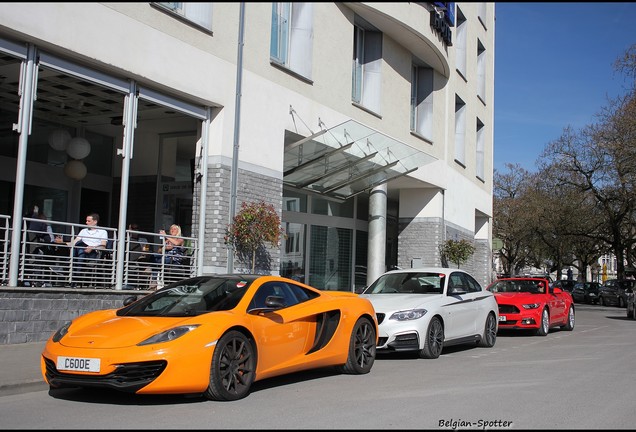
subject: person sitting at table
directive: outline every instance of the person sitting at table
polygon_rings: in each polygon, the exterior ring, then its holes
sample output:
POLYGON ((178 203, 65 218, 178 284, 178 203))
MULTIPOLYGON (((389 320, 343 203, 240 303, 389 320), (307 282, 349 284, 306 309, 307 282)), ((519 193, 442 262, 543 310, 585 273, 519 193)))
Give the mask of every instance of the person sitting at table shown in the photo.
POLYGON ((73 247, 73 257, 77 258, 77 263, 73 269, 73 279, 78 282, 72 282, 71 287, 75 287, 83 282, 80 278, 85 269, 85 264, 87 260, 98 258, 98 250, 102 250, 106 248, 108 240, 108 234, 105 230, 98 228, 99 216, 97 213, 92 213, 85 217, 87 227, 83 228, 77 235, 68 242, 64 242, 61 236, 57 236, 55 242, 59 244, 67 243, 66 245, 73 247))
POLYGON ((181 227, 176 224, 171 225, 169 230, 170 234, 167 236, 165 230, 160 230, 158 234, 161 234, 164 245, 164 249, 159 251, 159 254, 155 256, 155 263, 161 263, 161 257, 164 256, 164 263, 169 264, 181 264, 182 258, 185 252, 185 248, 183 246, 185 240, 182 236, 181 227))

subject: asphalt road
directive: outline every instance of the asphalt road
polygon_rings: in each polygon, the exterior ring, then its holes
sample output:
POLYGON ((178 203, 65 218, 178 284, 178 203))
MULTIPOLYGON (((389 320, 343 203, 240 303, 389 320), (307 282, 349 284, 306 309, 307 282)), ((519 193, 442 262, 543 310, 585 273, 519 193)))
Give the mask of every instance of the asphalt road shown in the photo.
POLYGON ((577 305, 575 331, 552 330, 546 337, 515 333, 500 333, 494 348, 449 347, 438 360, 425 360, 403 355, 379 356, 370 374, 360 376, 338 375, 329 370, 307 372, 256 383, 247 398, 232 402, 213 402, 197 397, 165 396, 142 396, 71 389, 50 391, 40 390, 0 397, 0 429, 352 429, 633 429, 636 424, 636 351, 636 321, 625 319, 625 309, 577 305))

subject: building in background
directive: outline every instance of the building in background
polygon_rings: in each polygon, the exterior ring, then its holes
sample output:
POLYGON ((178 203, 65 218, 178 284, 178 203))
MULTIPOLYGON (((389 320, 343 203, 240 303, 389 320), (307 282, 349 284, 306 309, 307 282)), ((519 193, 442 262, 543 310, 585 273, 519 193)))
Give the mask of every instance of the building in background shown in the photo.
MULTIPOLYGON (((124 230, 131 221, 152 233, 178 222, 186 235, 199 238, 200 273, 246 271, 224 244, 225 228, 243 201, 263 200, 278 207, 287 235, 279 250, 270 250, 256 268, 298 278, 321 289, 350 290, 368 283, 391 266, 441 265, 439 246, 447 239, 470 239, 478 249, 464 267, 485 284, 492 278, 491 225, 492 212, 495 3, 160 3, 3 3, 0 21, 0 214, 10 216, 13 229, 20 229, 22 217, 37 203, 50 220, 77 222, 94 210, 102 216, 101 225, 124 230)), ((19 248, 13 231, 12 253, 19 248)), ((11 261, 11 274, 16 274, 17 261, 11 261)))

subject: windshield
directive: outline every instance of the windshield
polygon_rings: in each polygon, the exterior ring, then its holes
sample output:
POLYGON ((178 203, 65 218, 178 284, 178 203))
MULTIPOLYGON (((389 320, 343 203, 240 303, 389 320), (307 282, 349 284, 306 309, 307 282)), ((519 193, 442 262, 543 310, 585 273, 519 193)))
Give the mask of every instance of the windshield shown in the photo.
POLYGON ((362 293, 367 294, 408 293, 423 294, 442 294, 445 278, 445 274, 435 273, 409 272, 402 272, 400 273, 391 273, 383 275, 379 278, 362 293))
POLYGON ((177 282, 147 296, 117 312, 119 316, 165 316, 173 317, 194 316, 215 311, 229 310, 235 307, 244 295, 253 280, 237 277, 199 277, 177 282))
POLYGON ((545 293, 545 285, 543 280, 503 280, 497 281, 488 289, 492 292, 497 293, 525 292, 526 293, 545 293))

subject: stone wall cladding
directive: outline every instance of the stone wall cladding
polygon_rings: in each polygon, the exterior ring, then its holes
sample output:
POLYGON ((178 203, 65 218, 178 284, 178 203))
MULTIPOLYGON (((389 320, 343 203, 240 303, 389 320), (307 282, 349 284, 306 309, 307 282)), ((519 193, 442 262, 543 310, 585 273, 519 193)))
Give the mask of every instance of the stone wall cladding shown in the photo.
POLYGON ((15 288, 1 287, 0 292, 0 345, 45 341, 66 322, 86 313, 97 310, 122 308, 124 299, 131 296, 141 296, 147 294, 147 291, 88 290, 44 288, 15 288))
POLYGON ((443 241, 443 227, 441 219, 437 218, 400 218, 399 223, 398 246, 398 267, 405 268, 410 268, 413 258, 421 258, 421 266, 441 266, 438 244, 443 241))
MULTIPOLYGON (((231 167, 220 164, 216 164, 208 166, 208 182, 206 210, 207 216, 205 238, 204 266, 212 266, 216 268, 227 268, 227 247, 224 240, 225 232, 229 222, 231 183, 231 167)), ((282 179, 255 173, 247 170, 239 169, 237 180, 237 191, 236 212, 240 211, 241 203, 261 201, 273 204, 281 218, 282 213, 282 179)), ((267 248, 272 258, 272 270, 277 272, 280 264, 280 250, 276 248, 267 248)), ((241 266, 241 264, 234 259, 234 268, 236 272, 247 272, 241 266)))
MULTIPOLYGON (((476 249, 474 255, 465 263, 460 268, 472 274, 479 283, 485 288, 491 281, 491 254, 489 245, 487 240, 475 240, 473 234, 458 227, 447 224, 445 228, 441 218, 399 218, 398 250, 398 266, 402 268, 410 268, 413 258, 420 258, 423 267, 429 266, 438 267, 442 265, 439 247, 446 239, 460 240, 465 239, 473 243, 476 249), (446 229, 445 236, 442 234, 446 229)), ((448 263, 449 267, 454 267, 454 263, 448 263)))

